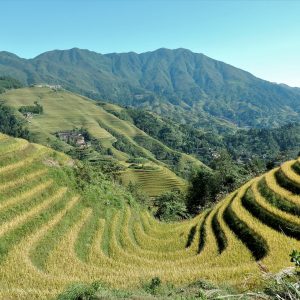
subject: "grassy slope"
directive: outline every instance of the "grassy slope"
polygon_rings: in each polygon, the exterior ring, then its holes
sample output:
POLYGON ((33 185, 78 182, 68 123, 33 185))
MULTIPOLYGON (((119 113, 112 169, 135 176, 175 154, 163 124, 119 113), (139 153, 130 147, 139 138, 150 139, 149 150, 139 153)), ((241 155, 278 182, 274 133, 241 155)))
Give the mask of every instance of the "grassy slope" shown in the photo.
MULTIPOLYGON (((157 160, 153 154, 148 150, 138 145, 133 139, 138 136, 143 136, 147 139, 154 140, 129 122, 124 121, 109 113, 94 102, 86 98, 66 91, 54 91, 48 88, 22 88, 24 89, 12 90, 1 96, 8 104, 17 108, 23 105, 31 105, 37 100, 44 108, 44 114, 37 116, 30 120, 29 127, 36 135, 38 141, 43 144, 47 145, 47 139, 55 139, 54 133, 58 131, 70 130, 76 127, 85 127, 93 136, 101 141, 102 145, 112 149, 115 157, 126 165, 125 161, 129 158, 128 154, 115 149, 112 144, 116 141, 116 137, 111 132, 116 132, 126 137, 132 145, 143 153, 143 156, 151 160, 155 166, 155 164, 159 165, 159 173, 158 180, 163 177, 169 185, 151 192, 151 197, 158 194, 169 188, 181 188, 184 184, 183 180, 167 169, 168 166, 164 163, 157 160)), ((138 174, 133 174, 135 171, 131 169, 121 175, 126 183, 131 180, 142 187, 145 185, 140 183, 138 174)), ((180 166, 188 163, 198 165, 202 165, 199 161, 190 156, 184 154, 180 154, 180 166)), ((165 152, 176 153, 162 144, 158 142, 165 152)), ((144 191, 149 192, 148 187, 144 191)), ((152 183, 159 185, 159 182, 152 183)), ((119 108, 114 105, 114 109, 119 108)))
POLYGON ((97 280, 116 288, 136 288, 157 275, 164 283, 170 282, 176 285, 186 284, 201 279, 236 285, 241 289, 260 285, 261 277, 256 260, 259 259, 264 268, 272 272, 276 272, 290 264, 288 255, 293 248, 299 247, 300 220, 296 210, 289 211, 286 207, 299 207, 300 175, 299 161, 289 161, 281 167, 249 182, 220 202, 211 210, 205 211, 194 218, 180 223, 161 223, 151 217, 148 212, 141 210, 124 190, 102 178, 100 184, 86 189, 84 193, 76 189, 76 182, 71 167, 63 166, 68 162, 68 158, 42 146, 30 144, 23 140, 10 138, 0 134, 0 273, 0 299, 50 299, 71 283, 76 282, 90 283, 97 280), (265 177, 264 194, 260 189, 258 184, 265 177), (273 196, 281 199, 281 206, 271 201, 273 196))

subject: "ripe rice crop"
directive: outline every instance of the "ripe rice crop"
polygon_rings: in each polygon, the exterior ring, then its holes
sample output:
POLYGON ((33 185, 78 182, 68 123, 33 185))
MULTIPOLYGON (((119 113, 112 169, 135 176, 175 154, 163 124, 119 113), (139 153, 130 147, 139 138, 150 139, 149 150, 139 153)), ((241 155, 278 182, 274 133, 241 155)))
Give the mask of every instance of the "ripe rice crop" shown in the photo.
POLYGON ((257 263, 257 259, 268 270, 275 272, 290 265, 288 254, 294 248, 299 247, 298 231, 300 227, 299 215, 292 210, 300 205, 300 196, 289 190, 290 185, 298 185, 299 176, 293 167, 294 161, 285 164, 249 182, 216 204, 212 209, 204 211, 192 219, 174 223, 164 223, 153 218, 150 213, 138 205, 130 203, 122 190, 111 184, 103 183, 101 199, 90 199, 84 195, 79 195, 63 168, 47 166, 43 162, 52 150, 0 135, 0 287, 0 299, 51 299, 72 282, 85 282, 100 281, 116 288, 136 288, 157 275, 162 281, 177 285, 203 279, 218 283, 225 282, 238 286, 258 286, 261 282, 261 275, 257 263), (283 187, 276 176, 276 172, 281 172, 282 180, 287 180, 289 184, 283 187), (120 201, 118 205, 112 205, 113 198, 120 201), (16 153, 24 153, 23 159, 16 153))

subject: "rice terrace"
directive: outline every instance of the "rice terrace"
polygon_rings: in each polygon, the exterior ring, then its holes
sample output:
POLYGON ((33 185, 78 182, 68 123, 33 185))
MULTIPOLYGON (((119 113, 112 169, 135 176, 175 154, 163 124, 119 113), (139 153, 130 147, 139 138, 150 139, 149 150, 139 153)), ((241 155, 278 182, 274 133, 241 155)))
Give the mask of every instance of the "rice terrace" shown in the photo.
POLYGON ((300 164, 297 160, 287 162, 280 167, 252 180, 220 202, 212 209, 207 210, 190 220, 173 224, 162 223, 151 217, 147 211, 140 208, 122 189, 116 190, 104 179, 102 188, 104 201, 94 202, 86 195, 78 195, 68 171, 69 158, 45 147, 29 143, 24 140, 1 135, 1 156, 0 181, 1 199, 0 205, 1 223, 1 299, 45 299, 56 295, 72 282, 92 282, 98 279, 116 288, 137 287, 143 280, 158 277, 165 281, 171 281, 176 284, 182 284, 201 278, 216 282, 224 281, 236 286, 245 282, 250 285, 259 284, 260 278, 258 263, 271 272, 276 272, 289 264, 289 259, 286 255, 291 248, 298 248, 300 235, 299 209, 300 177, 300 164), (120 197, 118 205, 110 203, 109 198, 120 197))
POLYGON ((0 58, 0 300, 285 300, 300 300, 300 45, 299 40, 300 18, 300 1, 286 0, 245 1, 241 0, 168 0, 160 1, 113 0, 40 1, 32 0, 2 0, 0 24, 1 41, 0 58))

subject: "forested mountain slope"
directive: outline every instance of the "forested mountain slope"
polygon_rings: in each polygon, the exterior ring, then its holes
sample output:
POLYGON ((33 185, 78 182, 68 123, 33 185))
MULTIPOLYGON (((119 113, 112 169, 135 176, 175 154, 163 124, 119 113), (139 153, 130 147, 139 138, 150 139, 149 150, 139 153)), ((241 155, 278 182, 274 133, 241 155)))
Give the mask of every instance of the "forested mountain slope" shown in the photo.
POLYGON ((164 49, 139 54, 132 52, 119 54, 115 53, 102 55, 91 51, 74 48, 75 49, 61 51, 57 50, 44 53, 33 59, 26 60, 7 52, 0 52, 0 74, 10 75, 28 84, 41 83, 61 84, 66 88, 96 99, 100 99, 125 105, 142 106, 163 115, 167 115, 183 123, 188 122, 198 127, 204 127, 216 129, 220 131, 228 130, 237 126, 246 127, 276 126, 287 122, 300 120, 299 114, 300 94, 298 89, 272 83, 257 78, 249 73, 201 54, 195 53, 185 49, 178 49, 174 50, 164 49))
POLYGON ((197 157, 207 165, 211 164, 212 160, 223 151, 227 151, 236 163, 250 163, 255 160, 260 164, 265 166, 282 162, 293 158, 298 155, 300 148, 300 123, 292 123, 273 128, 262 128, 242 129, 227 133, 220 134, 207 130, 199 129, 187 124, 180 124, 151 112, 135 108, 123 108, 116 111, 106 104, 106 110, 110 111, 121 118, 129 120, 139 128, 151 136, 162 141, 168 146, 172 148, 197 157))

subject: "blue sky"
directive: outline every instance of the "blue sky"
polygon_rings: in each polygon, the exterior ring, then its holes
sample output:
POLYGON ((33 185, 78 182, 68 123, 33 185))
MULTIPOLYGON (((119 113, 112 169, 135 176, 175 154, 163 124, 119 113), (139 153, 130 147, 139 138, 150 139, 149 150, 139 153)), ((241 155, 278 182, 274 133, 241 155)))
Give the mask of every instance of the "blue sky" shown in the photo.
POLYGON ((102 53, 135 51, 140 52, 150 51, 161 47, 172 48, 184 47, 196 52, 200 52, 251 72, 255 75, 264 79, 300 87, 300 0, 289 1, 229 0, 210 1, 192 0, 53 0, 0 0, 0 50, 10 51, 24 58, 31 58, 45 51, 56 49, 66 49, 77 47, 91 50, 102 53))

